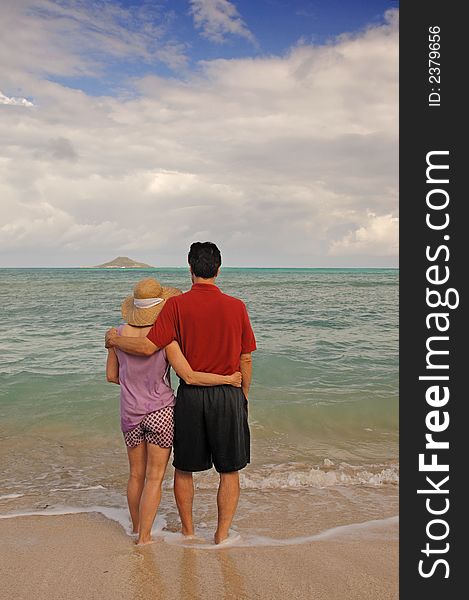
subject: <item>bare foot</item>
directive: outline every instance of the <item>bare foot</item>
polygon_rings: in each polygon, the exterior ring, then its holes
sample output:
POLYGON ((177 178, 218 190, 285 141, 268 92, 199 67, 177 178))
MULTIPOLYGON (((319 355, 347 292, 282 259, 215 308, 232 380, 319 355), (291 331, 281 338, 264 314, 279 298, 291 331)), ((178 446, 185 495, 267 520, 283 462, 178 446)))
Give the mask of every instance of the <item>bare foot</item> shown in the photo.
POLYGON ((191 539, 195 537, 193 529, 186 529, 183 527, 182 526, 181 531, 182 535, 187 538, 191 539))
POLYGON ((240 534, 236 533, 232 531, 232 532, 227 535, 227 536, 223 538, 219 537, 218 538, 216 533, 214 537, 215 544, 221 546, 230 545, 235 543, 239 541, 241 538, 240 534))
POLYGON ((147 545, 153 543, 154 541, 151 537, 151 536, 147 537, 141 537, 134 543, 139 546, 147 545))
POLYGON ((214 542, 215 544, 219 544, 225 540, 228 539, 228 532, 220 532, 217 530, 214 535, 214 542))

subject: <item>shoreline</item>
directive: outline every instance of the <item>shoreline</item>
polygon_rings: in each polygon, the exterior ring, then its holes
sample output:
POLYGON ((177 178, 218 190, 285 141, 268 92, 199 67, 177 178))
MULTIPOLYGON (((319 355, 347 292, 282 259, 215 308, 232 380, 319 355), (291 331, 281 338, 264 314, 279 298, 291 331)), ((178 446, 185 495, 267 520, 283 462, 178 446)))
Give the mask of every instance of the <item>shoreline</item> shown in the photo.
POLYGON ((75 513, 57 514, 58 509, 19 515, 0 515, 0 534, 3 543, 0 552, 2 587, 0 598, 15 598, 19 600, 92 599, 149 600, 198 599, 215 600, 219 598, 268 600, 285 595, 290 598, 310 600, 393 600, 398 598, 398 530, 396 517, 335 528, 320 533, 315 540, 306 540, 299 544, 293 538, 285 539, 283 544, 231 545, 211 548, 213 552, 206 552, 196 545, 181 542, 177 533, 161 531, 153 544, 138 548, 117 519, 94 511, 92 507, 75 513))
MULTIPOLYGON (((238 542, 230 544, 230 548, 297 546, 317 541, 332 539, 349 539, 354 535, 358 536, 383 531, 387 532, 399 523, 399 515, 329 527, 314 534, 305 536, 283 537, 279 538, 243 533, 238 542)), ((100 515, 110 522, 118 524, 126 535, 131 537, 131 526, 127 508, 108 507, 104 506, 76 507, 71 506, 67 507, 46 508, 41 510, 19 511, 0 515, 0 522, 5 520, 35 517, 63 517, 71 515, 100 515)), ((177 538, 178 534, 166 529, 166 520, 159 515, 157 515, 152 532, 154 539, 182 547, 189 547, 201 550, 209 549, 213 550, 220 549, 210 543, 202 543, 197 545, 182 542, 177 538)), ((204 536, 199 532, 199 540, 204 542, 204 536)))

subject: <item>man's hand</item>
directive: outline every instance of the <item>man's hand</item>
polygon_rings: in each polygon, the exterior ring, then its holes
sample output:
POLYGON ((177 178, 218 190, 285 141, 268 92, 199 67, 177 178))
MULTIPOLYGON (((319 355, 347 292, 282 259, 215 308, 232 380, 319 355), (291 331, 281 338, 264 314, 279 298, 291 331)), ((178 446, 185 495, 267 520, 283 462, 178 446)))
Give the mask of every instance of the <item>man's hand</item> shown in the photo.
POLYGON ((241 372, 236 372, 231 375, 227 376, 228 377, 227 382, 231 385, 235 387, 241 387, 242 381, 242 376, 241 372))
POLYGON ((116 328, 111 328, 106 332, 105 337, 105 348, 110 348, 114 346, 115 346, 115 340, 118 334, 118 332, 116 328))
POLYGON ((247 400, 249 391, 252 378, 252 358, 251 353, 246 353, 240 355, 240 368, 242 375, 242 384, 243 392, 247 400))

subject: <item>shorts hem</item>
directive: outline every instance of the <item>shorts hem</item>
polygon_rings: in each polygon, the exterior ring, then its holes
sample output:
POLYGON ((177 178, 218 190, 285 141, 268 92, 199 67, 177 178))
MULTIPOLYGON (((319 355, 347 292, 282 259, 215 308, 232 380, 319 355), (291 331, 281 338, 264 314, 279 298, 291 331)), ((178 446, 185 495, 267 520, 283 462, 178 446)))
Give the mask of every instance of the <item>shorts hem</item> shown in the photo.
POLYGON ((124 439, 125 446, 128 448, 135 448, 139 446, 140 445, 146 441, 144 440, 143 440, 135 444, 131 444, 127 443, 124 439))
POLYGON ((172 448, 173 446, 173 444, 167 445, 162 445, 156 442, 149 440, 143 440, 147 443, 151 443, 149 444, 155 445, 161 448, 168 449, 172 448))
POLYGON ((213 467, 213 464, 210 464, 209 466, 193 468, 183 468, 182 466, 178 466, 173 460, 172 466, 176 469, 181 471, 190 472, 200 472, 204 471, 209 470, 213 467))
POLYGON ((238 471, 243 469, 249 464, 249 460, 240 466, 225 468, 219 468, 215 466, 216 471, 219 473, 229 473, 238 471))

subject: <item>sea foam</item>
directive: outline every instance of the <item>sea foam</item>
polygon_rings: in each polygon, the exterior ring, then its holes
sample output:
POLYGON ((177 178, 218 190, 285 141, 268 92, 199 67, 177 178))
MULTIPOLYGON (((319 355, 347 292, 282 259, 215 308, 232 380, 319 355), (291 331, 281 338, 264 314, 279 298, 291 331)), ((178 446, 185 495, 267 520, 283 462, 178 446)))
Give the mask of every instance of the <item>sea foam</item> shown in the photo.
MULTIPOLYGON (((240 485, 242 489, 251 490, 265 490, 311 488, 324 488, 336 486, 351 486, 364 485, 376 487, 387 485, 397 485, 399 481, 399 464, 373 465, 360 466, 343 463, 336 465, 326 458, 322 466, 311 466, 299 463, 289 463, 276 465, 272 467, 264 467, 250 468, 245 472, 240 472, 240 485)), ((215 489, 218 485, 218 476, 212 472, 196 474, 195 479, 195 485, 197 489, 215 489)), ((165 488, 172 488, 172 481, 165 481, 165 488)))

